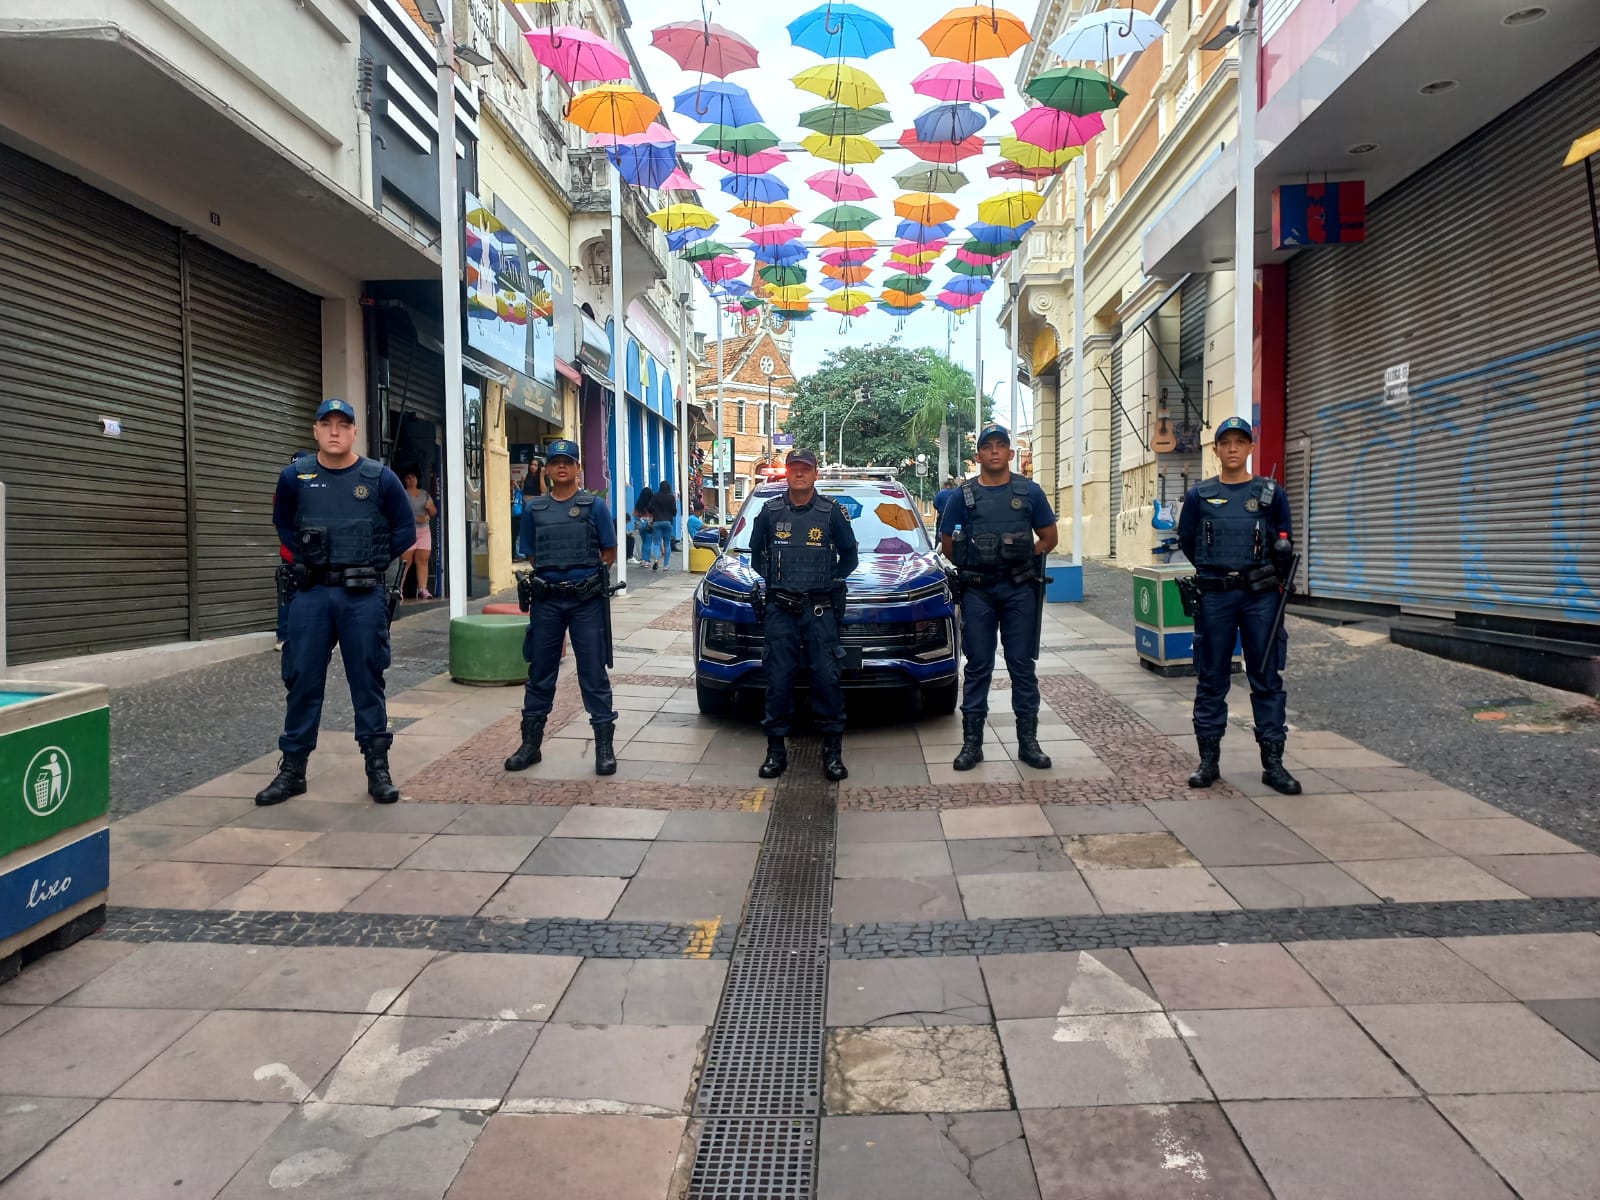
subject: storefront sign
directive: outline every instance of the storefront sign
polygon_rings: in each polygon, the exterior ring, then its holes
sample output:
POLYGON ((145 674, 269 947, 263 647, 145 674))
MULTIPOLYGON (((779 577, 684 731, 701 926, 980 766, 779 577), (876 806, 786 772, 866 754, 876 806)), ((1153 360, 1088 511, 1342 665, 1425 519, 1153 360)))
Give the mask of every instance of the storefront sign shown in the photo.
POLYGON ((0 939, 8 938, 106 889, 109 875, 109 829, 102 828, 89 835, 0 875, 0 939))
POLYGON ((1273 244, 1275 249, 1324 245, 1352 244, 1364 242, 1366 216, 1364 180, 1279 186, 1274 190, 1272 205, 1273 244))
POLYGON ((559 400, 554 390, 517 372, 505 386, 506 402, 516 408, 555 425, 561 425, 561 409, 559 400))
POLYGON ((464 243, 467 291, 467 345, 552 390, 555 385, 554 285, 552 268, 498 217, 468 192, 464 243))

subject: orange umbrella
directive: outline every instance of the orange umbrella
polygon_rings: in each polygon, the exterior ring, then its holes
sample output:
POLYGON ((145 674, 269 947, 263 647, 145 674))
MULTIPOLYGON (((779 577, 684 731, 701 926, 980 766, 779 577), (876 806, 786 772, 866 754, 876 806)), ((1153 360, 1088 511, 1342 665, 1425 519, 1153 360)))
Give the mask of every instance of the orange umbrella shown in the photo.
MULTIPOLYGON (((916 514, 910 509, 898 504, 886 503, 876 507, 874 511, 880 521, 891 528, 909 530, 916 528, 918 521, 916 514)), ((884 293, 883 299, 887 300, 890 293, 884 293)))
POLYGON ((820 269, 822 274, 839 280, 848 285, 855 285, 865 283, 871 276, 873 268, 869 266, 825 266, 820 269))
POLYGON ((830 248, 856 249, 876 246, 876 241, 870 234, 860 231, 835 231, 824 235, 816 243, 819 247, 830 248))
POLYGON ((750 221, 753 225, 762 226, 780 224, 788 221, 799 213, 799 209, 791 204, 782 201, 765 203, 748 201, 733 206, 729 211, 734 215, 750 221))
POLYGON ((923 303, 923 297, 894 289, 884 289, 880 295, 881 301, 895 307, 915 307, 923 303))
POLYGON ((637 88, 620 84, 604 84, 580 92, 568 105, 565 119, 592 134, 628 135, 645 132, 662 114, 661 106, 637 88))
POLYGON ((919 37, 934 57, 973 63, 986 59, 1006 58, 1031 41, 1026 23, 1014 14, 985 4, 954 8, 919 37))
POLYGON ((897 215, 924 225, 933 225, 953 220, 959 212, 958 206, 937 194, 925 192, 911 192, 898 197, 894 202, 894 210, 897 215))

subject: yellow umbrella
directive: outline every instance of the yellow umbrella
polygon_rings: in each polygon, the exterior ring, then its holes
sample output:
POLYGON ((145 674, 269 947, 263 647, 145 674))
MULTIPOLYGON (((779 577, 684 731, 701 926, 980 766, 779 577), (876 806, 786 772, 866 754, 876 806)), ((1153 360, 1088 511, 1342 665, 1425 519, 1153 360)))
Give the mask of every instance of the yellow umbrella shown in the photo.
POLYGON ((827 308, 836 312, 846 312, 869 303, 872 298, 871 293, 863 289, 846 288, 832 294, 827 301, 827 308))
POLYGON ((733 206, 729 211, 734 215, 750 221, 754 225, 760 226, 785 223, 798 214, 799 209, 793 205, 783 201, 767 203, 748 201, 733 206))
POLYGON ((810 134, 802 140, 801 145, 813 156, 828 162, 843 165, 875 162, 881 156, 882 150, 867 137, 858 135, 844 135, 833 137, 819 132, 810 134))
POLYGON ((1010 12, 983 4, 953 9, 920 36, 932 56, 972 63, 987 59, 1006 58, 1031 41, 1026 22, 1010 12))
POLYGON ((810 288, 805 285, 791 285, 787 286, 768 286, 762 290, 771 298, 774 304, 785 306, 796 306, 806 304, 812 292, 810 288))
POLYGON ((894 202, 894 210, 897 215, 924 225, 933 225, 954 219, 959 210, 957 205, 937 194, 925 192, 911 192, 898 197, 894 202))
POLYGON ((1009 191, 978 202, 979 220, 989 224, 1012 227, 1036 218, 1044 202, 1044 197, 1039 193, 1022 191, 1009 191))
POLYGON ((628 135, 645 132, 662 114, 661 106, 637 88, 622 84, 603 84, 588 89, 575 96, 566 109, 566 120, 592 134, 628 135))
POLYGON ((875 514, 881 522, 891 528, 905 530, 915 529, 918 523, 918 518, 912 510, 901 505, 890 503, 884 503, 875 508, 875 514))
POLYGON ((666 233, 675 233, 687 228, 708 229, 718 223, 715 214, 701 206, 690 203, 682 203, 669 206, 661 210, 648 214, 648 219, 666 233))
POLYGON ((1081 146, 1069 147, 1056 151, 1048 151, 1013 136, 1001 136, 999 144, 999 153, 1001 157, 1013 162, 1026 169, 1046 167, 1057 168, 1068 164, 1084 152, 1081 146))
POLYGON ((892 263, 902 263, 914 265, 935 261, 941 254, 942 250, 934 249, 911 254, 891 253, 888 261, 892 263))
POLYGON ((833 231, 822 236, 816 243, 818 247, 824 248, 857 249, 875 246, 877 242, 871 235, 863 231, 833 231))
POLYGON ((879 85, 864 70, 837 61, 805 69, 792 78, 792 82, 803 90, 853 109, 860 110, 882 102, 887 98, 879 85))

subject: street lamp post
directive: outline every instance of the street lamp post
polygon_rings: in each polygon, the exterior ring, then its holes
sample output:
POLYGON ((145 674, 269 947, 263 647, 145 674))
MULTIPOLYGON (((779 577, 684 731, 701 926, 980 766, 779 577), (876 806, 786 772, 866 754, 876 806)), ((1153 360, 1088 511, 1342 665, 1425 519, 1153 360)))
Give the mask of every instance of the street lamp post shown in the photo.
POLYGON ((845 461, 843 450, 845 426, 855 407, 862 403, 866 398, 861 389, 857 389, 857 395, 849 409, 840 423, 839 436, 839 465, 844 467, 845 461))

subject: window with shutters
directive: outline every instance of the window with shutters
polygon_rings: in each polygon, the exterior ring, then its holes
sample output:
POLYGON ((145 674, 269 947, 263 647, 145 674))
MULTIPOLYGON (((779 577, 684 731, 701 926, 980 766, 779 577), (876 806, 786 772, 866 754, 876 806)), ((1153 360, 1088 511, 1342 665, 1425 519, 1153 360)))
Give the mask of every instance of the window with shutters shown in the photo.
POLYGON ((738 433, 746 433, 746 403, 742 400, 737 403, 737 416, 736 429, 738 433))

